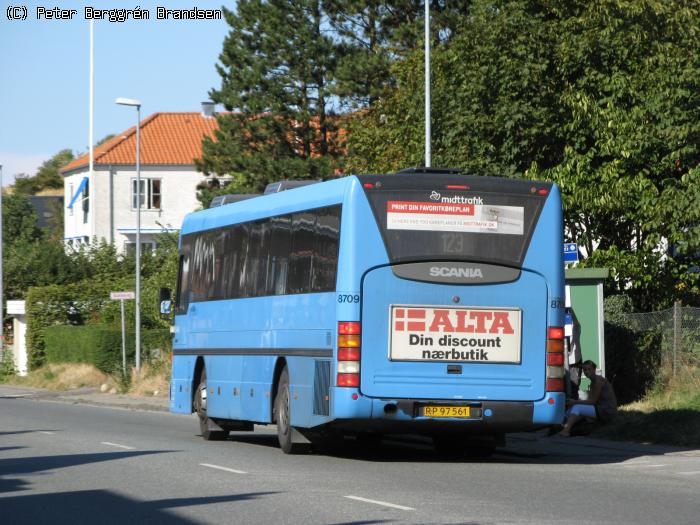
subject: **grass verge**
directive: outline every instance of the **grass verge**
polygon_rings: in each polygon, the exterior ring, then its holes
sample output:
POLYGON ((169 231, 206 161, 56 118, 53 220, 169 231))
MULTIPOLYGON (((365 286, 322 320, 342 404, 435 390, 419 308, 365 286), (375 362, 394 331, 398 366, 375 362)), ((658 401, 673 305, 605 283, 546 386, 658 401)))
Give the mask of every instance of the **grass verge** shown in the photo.
POLYGON ((116 386, 115 380, 92 365, 71 363, 57 363, 46 365, 23 376, 5 376, 4 382, 9 384, 60 391, 72 390, 85 387, 93 387, 98 388, 103 384, 107 384, 111 388, 116 386))
POLYGON ((663 373, 655 388, 641 401, 620 407, 617 416, 614 421, 595 430, 590 436, 618 440, 664 444, 686 447, 700 447, 700 369, 687 367, 680 370, 675 377, 663 373))
POLYGON ((104 392, 120 393, 130 395, 167 397, 169 393, 170 361, 168 359, 141 366, 141 374, 136 374, 133 368, 127 379, 120 373, 109 376, 92 365, 71 363, 63 363, 49 364, 31 372, 24 377, 11 374, 0 375, 0 382, 13 385, 47 389, 57 391, 64 391, 87 387, 98 389, 104 392))

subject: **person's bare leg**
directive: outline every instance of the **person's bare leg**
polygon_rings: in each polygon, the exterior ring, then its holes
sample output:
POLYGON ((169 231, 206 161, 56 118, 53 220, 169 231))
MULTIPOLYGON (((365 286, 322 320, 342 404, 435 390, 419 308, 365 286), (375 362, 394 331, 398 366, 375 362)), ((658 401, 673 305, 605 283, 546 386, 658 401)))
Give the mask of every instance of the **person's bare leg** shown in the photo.
POLYGON ((564 437, 570 437, 570 432, 574 425, 583 417, 575 414, 571 414, 568 418, 563 428, 557 435, 564 437))

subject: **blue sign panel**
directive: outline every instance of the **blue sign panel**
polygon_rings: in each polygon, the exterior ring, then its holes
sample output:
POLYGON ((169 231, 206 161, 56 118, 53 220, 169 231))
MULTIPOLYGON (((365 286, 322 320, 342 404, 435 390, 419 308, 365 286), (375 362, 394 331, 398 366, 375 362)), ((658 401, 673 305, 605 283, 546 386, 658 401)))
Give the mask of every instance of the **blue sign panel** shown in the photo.
POLYGON ((567 263, 578 262, 578 249, 576 243, 564 243, 564 262, 567 263))

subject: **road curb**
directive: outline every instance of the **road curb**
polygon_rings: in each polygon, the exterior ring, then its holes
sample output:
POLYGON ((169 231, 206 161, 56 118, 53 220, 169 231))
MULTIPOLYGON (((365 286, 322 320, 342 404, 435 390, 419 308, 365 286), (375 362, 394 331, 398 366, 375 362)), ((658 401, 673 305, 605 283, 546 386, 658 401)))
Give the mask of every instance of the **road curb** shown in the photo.
POLYGON ((95 406, 105 406, 130 410, 148 411, 169 412, 169 406, 165 404, 148 403, 147 400, 137 399, 125 401, 108 399, 93 397, 86 398, 82 397, 61 396, 50 399, 56 401, 75 404, 81 404, 95 406))
POLYGON ((670 454, 679 455, 700 456, 700 450, 670 445, 609 440, 586 436, 559 437, 555 436, 547 436, 545 431, 536 433, 527 433, 509 434, 508 438, 518 441, 535 443, 550 450, 556 447, 562 449, 569 447, 579 447, 593 451, 597 449, 601 449, 634 455, 661 455, 670 454))
POLYGON ((97 388, 82 388, 66 391, 53 391, 46 389, 8 385, 0 385, 0 398, 13 398, 36 399, 59 402, 100 406, 106 406, 131 410, 139 410, 165 412, 169 412, 169 399, 160 397, 133 396, 118 394, 101 393, 97 388))

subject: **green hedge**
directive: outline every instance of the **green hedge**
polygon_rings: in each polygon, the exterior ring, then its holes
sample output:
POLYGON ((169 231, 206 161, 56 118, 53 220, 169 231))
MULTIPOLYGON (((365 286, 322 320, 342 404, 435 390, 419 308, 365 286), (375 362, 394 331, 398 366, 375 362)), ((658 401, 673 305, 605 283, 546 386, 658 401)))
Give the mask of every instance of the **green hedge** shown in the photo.
POLYGON ((119 282, 107 283, 96 281, 89 284, 85 283, 70 284, 61 286, 57 285, 29 288, 26 301, 28 326, 26 338, 27 344, 29 369, 34 370, 45 363, 45 330, 54 325, 82 325, 87 321, 91 321, 103 310, 109 306, 109 294, 111 290, 125 289, 126 278, 119 282))
MULTIPOLYGON (((122 363, 122 350, 121 331, 94 325, 82 326, 57 325, 44 328, 44 346, 45 362, 52 363, 64 362, 85 363, 92 364, 104 372, 110 373, 120 370, 122 363)), ((171 351, 171 337, 168 329, 153 329, 141 331, 141 358, 143 362, 148 362, 156 349, 167 352, 171 351)), ((134 338, 134 333, 126 333, 127 363, 133 363, 135 351, 134 338)))
POLYGON ((625 314, 633 312, 633 306, 631 297, 621 294, 606 297, 604 301, 605 323, 604 328, 606 363, 606 377, 612 382, 619 404, 626 404, 641 399, 653 386, 661 365, 661 349, 662 335, 659 329, 646 332, 633 332, 627 325, 625 314))

